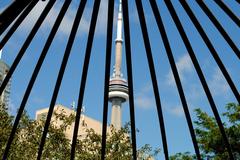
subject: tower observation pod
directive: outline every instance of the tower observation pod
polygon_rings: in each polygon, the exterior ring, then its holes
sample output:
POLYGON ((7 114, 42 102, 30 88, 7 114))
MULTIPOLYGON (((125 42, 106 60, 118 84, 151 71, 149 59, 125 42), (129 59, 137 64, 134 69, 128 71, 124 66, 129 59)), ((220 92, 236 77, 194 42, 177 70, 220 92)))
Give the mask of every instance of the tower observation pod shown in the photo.
POLYGON ((117 23, 117 38, 115 41, 115 63, 114 72, 111 78, 110 77, 109 90, 109 100, 112 104, 111 123, 117 130, 121 129, 122 113, 121 109, 122 105, 122 103, 126 102, 128 99, 128 86, 127 82, 123 77, 121 72, 122 54, 122 43, 123 45, 122 32, 123 21, 122 14, 122 0, 119 0, 118 20, 117 23))

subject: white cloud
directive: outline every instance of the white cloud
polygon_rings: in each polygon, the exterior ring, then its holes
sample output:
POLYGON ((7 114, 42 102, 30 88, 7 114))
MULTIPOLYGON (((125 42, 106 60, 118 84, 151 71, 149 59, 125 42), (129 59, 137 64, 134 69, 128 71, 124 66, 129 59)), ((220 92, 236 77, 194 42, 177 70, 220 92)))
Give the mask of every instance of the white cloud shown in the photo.
MULTIPOLYGON (((223 95, 225 96, 221 98, 228 98, 229 92, 230 94, 230 89, 220 70, 216 67, 214 68, 213 69, 213 73, 209 78, 208 84, 211 90, 212 95, 217 96, 223 96, 223 95)), ((203 99, 206 96, 202 88, 201 84, 191 83, 192 84, 188 84, 188 88, 189 89, 185 90, 185 94, 188 101, 188 103, 189 111, 191 112, 195 107, 200 106, 202 105, 203 99)), ((184 117, 184 113, 182 105, 178 105, 166 104, 164 108, 165 108, 167 112, 177 117, 184 117)))
MULTIPOLYGON (((61 23, 60 28, 59 26, 58 33, 59 33, 63 35, 69 35, 71 31, 73 23, 76 13, 76 8, 72 6, 70 6, 64 18, 61 23)), ((48 29, 52 27, 60 10, 61 7, 58 5, 56 6, 54 6, 50 14, 47 18, 45 22, 45 29, 48 29)), ((84 33, 88 31, 88 28, 89 22, 83 17, 81 20, 80 26, 79 27, 80 33, 84 32, 84 33)))
MULTIPOLYGON (((63 19, 58 31, 58 34, 65 36, 69 35, 71 30, 72 26, 77 10, 78 4, 74 3, 72 3, 68 9, 67 13, 66 14, 63 19)), ((39 1, 37 5, 35 6, 33 10, 28 16, 21 27, 21 29, 25 31, 29 31, 31 29, 43 10, 47 3, 45 2, 39 1)), ((100 6, 99 12, 96 29, 96 35, 101 35, 105 33, 106 33, 107 17, 107 9, 108 7, 107 0, 102 0, 100 6)), ((62 6, 62 2, 59 1, 59 2, 54 5, 41 27, 44 31, 49 30, 53 25, 60 10, 62 6)), ((92 12, 92 4, 91 7, 86 7, 82 18, 80 23, 78 32, 81 34, 86 33, 88 33, 91 18, 92 12)))
POLYGON ((138 91, 135 99, 136 106, 143 109, 149 109, 153 107, 154 105, 155 100, 153 96, 154 95, 151 95, 152 88, 151 84, 149 84, 145 85, 139 92, 138 91))
POLYGON ((20 27, 21 31, 26 31, 30 30, 33 26, 33 25, 40 15, 40 14, 43 10, 47 3, 42 1, 39 1, 37 4, 32 10, 23 22, 20 27))
POLYGON ((209 82, 209 86, 211 90, 213 95, 217 96, 218 95, 227 95, 229 93, 230 89, 220 70, 217 67, 216 69, 215 67, 214 72, 209 82))
POLYGON ((184 111, 182 106, 180 104, 179 106, 171 107, 168 108, 168 112, 173 115, 179 117, 183 117, 184 115, 184 111))
POLYGON ((135 102, 136 100, 136 105, 141 108, 148 109, 152 107, 153 105, 153 103, 154 99, 150 97, 146 96, 142 96, 144 95, 140 96, 137 96, 135 102))
MULTIPOLYGON (((193 68, 191 60, 188 54, 184 54, 183 56, 179 58, 176 62, 176 64, 178 71, 180 77, 183 82, 185 79, 186 74, 192 72, 193 70, 193 68)), ((168 85, 172 85, 171 86, 175 84, 175 82, 173 74, 171 70, 172 69, 170 69, 167 75, 166 82, 168 85)))
POLYGON ((102 0, 100 6, 98 16, 96 27, 96 29, 95 33, 98 34, 104 35, 106 33, 107 29, 106 30, 107 26, 107 19, 108 15, 107 17, 108 5, 108 1, 106 0, 102 0))
POLYGON ((186 96, 188 96, 188 97, 191 102, 196 102, 200 100, 201 102, 202 97, 206 96, 205 95, 203 91, 203 89, 201 85, 202 84, 193 83, 188 85, 189 86, 187 90, 186 91, 186 96))

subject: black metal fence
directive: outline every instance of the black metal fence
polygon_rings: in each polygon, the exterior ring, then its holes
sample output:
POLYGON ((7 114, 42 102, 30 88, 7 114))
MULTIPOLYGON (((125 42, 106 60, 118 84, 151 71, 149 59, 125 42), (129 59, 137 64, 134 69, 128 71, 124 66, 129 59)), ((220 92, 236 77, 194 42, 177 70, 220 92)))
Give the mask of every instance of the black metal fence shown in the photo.
MULTIPOLYGON (((214 115, 222 136, 229 155, 230 159, 234 159, 233 153, 216 105, 201 67, 199 63, 190 41, 171 1, 165 0, 165 4, 174 22, 191 59, 214 115)), ((197 159, 201 159, 201 156, 187 102, 171 47, 161 16, 161 12, 155 0, 149 0, 150 5, 165 47, 167 55, 181 101, 197 159)), ((21 117, 39 72, 57 31, 72 0, 65 0, 56 20, 46 41, 40 57, 39 58, 25 92, 18 112, 2 158, 6 160, 21 117)), ((157 109, 165 159, 169 159, 168 145, 162 108, 156 75, 151 46, 143 6, 141 0, 135 0, 143 38, 154 92, 157 109)), ((70 33, 61 65, 57 78, 47 117, 38 152, 38 159, 41 159, 42 152, 56 101, 61 84, 75 38, 87 1, 88 0, 82 0, 79 4, 75 19, 70 33)), ((9 28, 7 32, 0 42, 0 48, 1 50, 19 26, 40 0, 15 0, 0 15, 0 35, 9 28)), ((71 159, 74 159, 77 136, 84 94, 92 48, 100 3, 101 0, 95 0, 94 2, 86 48, 82 75, 80 85, 77 109, 73 138, 71 146, 71 159)), ((128 80, 129 90, 129 100, 131 127, 132 147, 133 151, 132 158, 137 160, 136 147, 136 139, 134 105, 133 80, 131 52, 131 38, 129 18, 128 1, 123 0, 124 31, 128 80)), ((108 103, 108 97, 112 44, 113 24, 114 0, 109 0, 108 5, 106 53, 105 76, 104 91, 102 143, 102 160, 105 156, 108 103)), ((230 87, 238 103, 240 104, 240 96, 236 86, 233 81, 210 39, 205 32, 202 25, 196 17, 189 4, 191 1, 180 0, 179 2, 191 20, 221 71, 230 87)), ((46 6, 33 27, 29 33, 27 38, 18 53, 13 63, 0 88, 0 94, 2 94, 5 88, 34 37, 41 26, 41 25, 56 1, 57 0, 48 0, 46 6)), ((196 0, 197 3, 211 21, 239 59, 240 59, 240 50, 208 7, 203 0, 196 0)), ((240 20, 225 3, 224 1, 214 0, 215 4, 240 28, 240 20)))

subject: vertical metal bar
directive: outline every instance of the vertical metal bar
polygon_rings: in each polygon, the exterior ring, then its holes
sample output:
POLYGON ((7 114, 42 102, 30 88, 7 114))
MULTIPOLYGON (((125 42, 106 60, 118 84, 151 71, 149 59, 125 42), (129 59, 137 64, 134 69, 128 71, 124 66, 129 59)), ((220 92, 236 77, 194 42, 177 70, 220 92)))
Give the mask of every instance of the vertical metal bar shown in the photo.
POLYGON ((30 5, 31 0, 14 0, 16 1, 12 2, 10 6, 3 11, 0 15, 0 36, 7 28, 15 19, 25 8, 29 3, 30 5))
POLYGON ((14 122, 13 127, 8 140, 6 148, 4 154, 4 158, 2 159, 6 159, 11 146, 13 140, 17 129, 17 127, 21 118, 21 116, 23 112, 28 99, 30 94, 35 81, 38 74, 41 68, 42 64, 44 60, 50 45, 51 45, 51 42, 47 41, 45 45, 42 53, 38 61, 31 78, 28 84, 27 88, 25 92, 21 103, 16 117, 14 122))
POLYGON ((148 34, 146 23, 141 0, 135 0, 135 1, 137 8, 139 18, 142 32, 143 40, 144 38, 144 43, 148 61, 148 63, 150 71, 155 97, 159 120, 161 133, 162 137, 163 146, 165 157, 166 160, 170 159, 169 158, 167 142, 165 128, 164 120, 160 98, 160 94, 159 93, 157 80, 154 66, 154 62, 153 60, 151 47, 148 34))
POLYGON ((214 0, 215 3, 229 16, 235 23, 239 28, 240 26, 240 20, 231 10, 223 1, 219 0, 214 0))
POLYGON ((124 28, 125 46, 126 61, 127 67, 128 82, 129 92, 129 102, 130 112, 131 130, 132 145, 133 153, 133 159, 136 160, 137 158, 136 136, 135 117, 134 100, 133 85, 132 66, 132 60, 131 55, 132 55, 131 51, 130 30, 129 19, 128 2, 127 0, 123 0, 123 16, 124 28))
POLYGON ((234 94, 237 100, 240 105, 240 96, 238 91, 229 74, 226 69, 217 52, 209 39, 207 35, 204 31, 202 26, 201 25, 198 21, 196 17, 193 12, 189 6, 186 1, 180 1, 181 4, 185 10, 195 26, 201 36, 203 40, 207 46, 209 48, 210 52, 218 65, 223 74, 229 85, 234 94))
POLYGON ((207 97, 210 104, 211 108, 213 112, 218 125, 224 141, 228 151, 230 159, 234 159, 233 156, 232 152, 231 147, 224 129, 223 123, 222 122, 218 111, 214 101, 207 83, 203 73, 196 57, 192 47, 185 32, 181 23, 173 6, 171 2, 172 1, 164 0, 171 15, 184 43, 192 61, 195 69, 196 69, 197 73, 207 97))
POLYGON ((19 17, 13 25, 9 30, 2 40, 1 39, 0 46, 0 51, 3 48, 6 43, 16 30, 26 17, 28 15, 38 2, 40 0, 33 0, 26 8, 19 17))
POLYGON ((105 74, 104 93, 104 99, 103 110, 103 114, 102 133, 102 144, 101 155, 101 159, 103 160, 105 159, 106 149, 106 142, 107 124, 108 109, 109 91, 109 84, 110 72, 111 60, 112 42, 113 25, 114 5, 114 0, 109 0, 108 3, 108 13, 107 32, 106 49, 105 68, 105 74))
POLYGON ((205 1, 200 0, 196 0, 197 4, 198 3, 200 7, 205 13, 212 22, 216 27, 219 32, 220 32, 223 37, 227 42, 232 49, 239 59, 240 59, 240 51, 233 41, 232 40, 225 30, 219 22, 214 16, 207 6, 204 2, 205 1))
POLYGON ((98 14, 100 4, 101 0, 95 0, 94 3, 93 9, 92 16, 90 24, 89 34, 87 42, 86 51, 84 61, 83 70, 81 80, 79 95, 78 100, 77 110, 75 123, 73 136, 71 148, 71 160, 74 160, 75 156, 75 151, 77 139, 79 127, 82 106, 84 94, 87 77, 88 70, 91 53, 94 36, 95 30, 98 14))
POLYGON ((4 79, 0 87, 0 96, 3 92, 3 91, 8 83, 12 75, 26 51, 33 39, 41 25, 48 14, 52 7, 56 1, 57 0, 50 0, 40 16, 34 26, 24 43, 22 47, 15 58, 13 63, 10 68, 8 73, 4 79))
MULTIPOLYGON (((67 62, 69 54, 70 54, 72 42, 74 38, 71 37, 71 39, 69 39, 62 63, 59 72, 55 86, 50 104, 47 117, 46 120, 43 133, 41 139, 38 151, 38 154, 37 159, 40 160, 42 155, 47 134, 54 108, 54 107, 57 97, 61 84, 62 79, 67 62)), ((44 48, 43 52, 47 52, 56 34, 59 27, 68 8, 71 2, 71 0, 66 0, 63 5, 60 11, 52 29, 46 43, 46 48, 44 48)), ((74 32, 71 32, 71 34, 74 34, 74 32)), ((70 35, 73 36, 75 35, 70 35)))
POLYGON ((170 45, 166 32, 165 28, 162 21, 159 10, 158 9, 157 4, 155 0, 150 0, 150 3, 156 20, 158 27, 160 33, 164 44, 169 62, 173 73, 174 77, 178 90, 181 100, 185 115, 189 129, 191 136, 192 140, 196 155, 198 159, 201 159, 201 157, 194 129, 192 121, 189 110, 188 108, 189 108, 187 103, 183 89, 179 75, 174 58, 170 45))

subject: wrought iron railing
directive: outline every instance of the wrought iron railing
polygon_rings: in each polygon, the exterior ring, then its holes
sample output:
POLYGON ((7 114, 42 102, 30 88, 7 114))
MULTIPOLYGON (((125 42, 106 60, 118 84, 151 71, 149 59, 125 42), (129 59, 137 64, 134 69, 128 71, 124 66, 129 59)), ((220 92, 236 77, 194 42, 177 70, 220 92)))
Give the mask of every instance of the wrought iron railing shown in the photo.
MULTIPOLYGON (((229 155, 230 159, 234 159, 233 153, 215 102, 206 80, 191 43, 181 22, 171 1, 165 0, 165 4, 168 9, 187 50, 199 78, 219 128, 229 155)), ((185 94, 170 44, 163 21, 161 17, 161 12, 155 0, 149 0, 150 5, 160 33, 174 77, 182 104, 197 159, 201 159, 198 143, 196 137, 185 94)), ((9 151, 19 123, 32 89, 42 65, 59 27, 68 8, 72 1, 70 0, 65 0, 56 20, 46 41, 43 49, 27 87, 22 100, 10 135, 2 158, 7 159, 9 151)), ((143 6, 141 0, 135 0, 145 47, 147 59, 149 67, 157 109, 165 159, 169 159, 168 145, 163 114, 158 85, 151 47, 143 6)), ((47 117, 38 152, 37 159, 41 159, 43 149, 54 108, 65 70, 77 32, 87 1, 88 0, 82 0, 79 4, 75 19, 70 33, 61 65, 57 78, 47 117)), ((40 0, 15 0, 11 5, 0 14, 0 36, 9 28, 7 32, 0 42, 0 49, 2 49, 19 26, 40 0)), ((71 159, 74 159, 77 137, 85 87, 87 79, 89 64, 94 37, 99 8, 101 0, 95 0, 94 2, 84 61, 83 70, 81 78, 76 117, 73 138, 71 146, 71 159)), ((135 117, 134 104, 133 81, 131 50, 131 38, 128 5, 128 0, 123 0, 123 8, 124 30, 128 81, 129 89, 129 102, 131 126, 132 150, 132 158, 137 160, 136 147, 135 117)), ((108 6, 106 52, 106 56, 105 73, 103 115, 102 146, 101 159, 105 158, 108 103, 109 82, 112 46, 113 22, 114 4, 114 0, 108 0, 108 6)), ((189 4, 191 1, 179 0, 180 3, 193 23, 217 64, 230 87, 238 103, 240 104, 240 96, 236 86, 233 81, 210 39, 205 32, 202 25, 196 17, 189 4)), ((47 4, 33 27, 14 60, 14 61, 0 88, 0 94, 2 94, 9 81, 34 37, 56 1, 57 0, 47 0, 47 4)), ((196 0, 198 5, 211 21, 239 59, 240 59, 240 50, 208 7, 203 0, 196 0)), ((219 0, 214 0, 215 4, 240 28, 240 20, 224 2, 219 0)), ((240 5, 240 0, 235 1, 240 5)))

